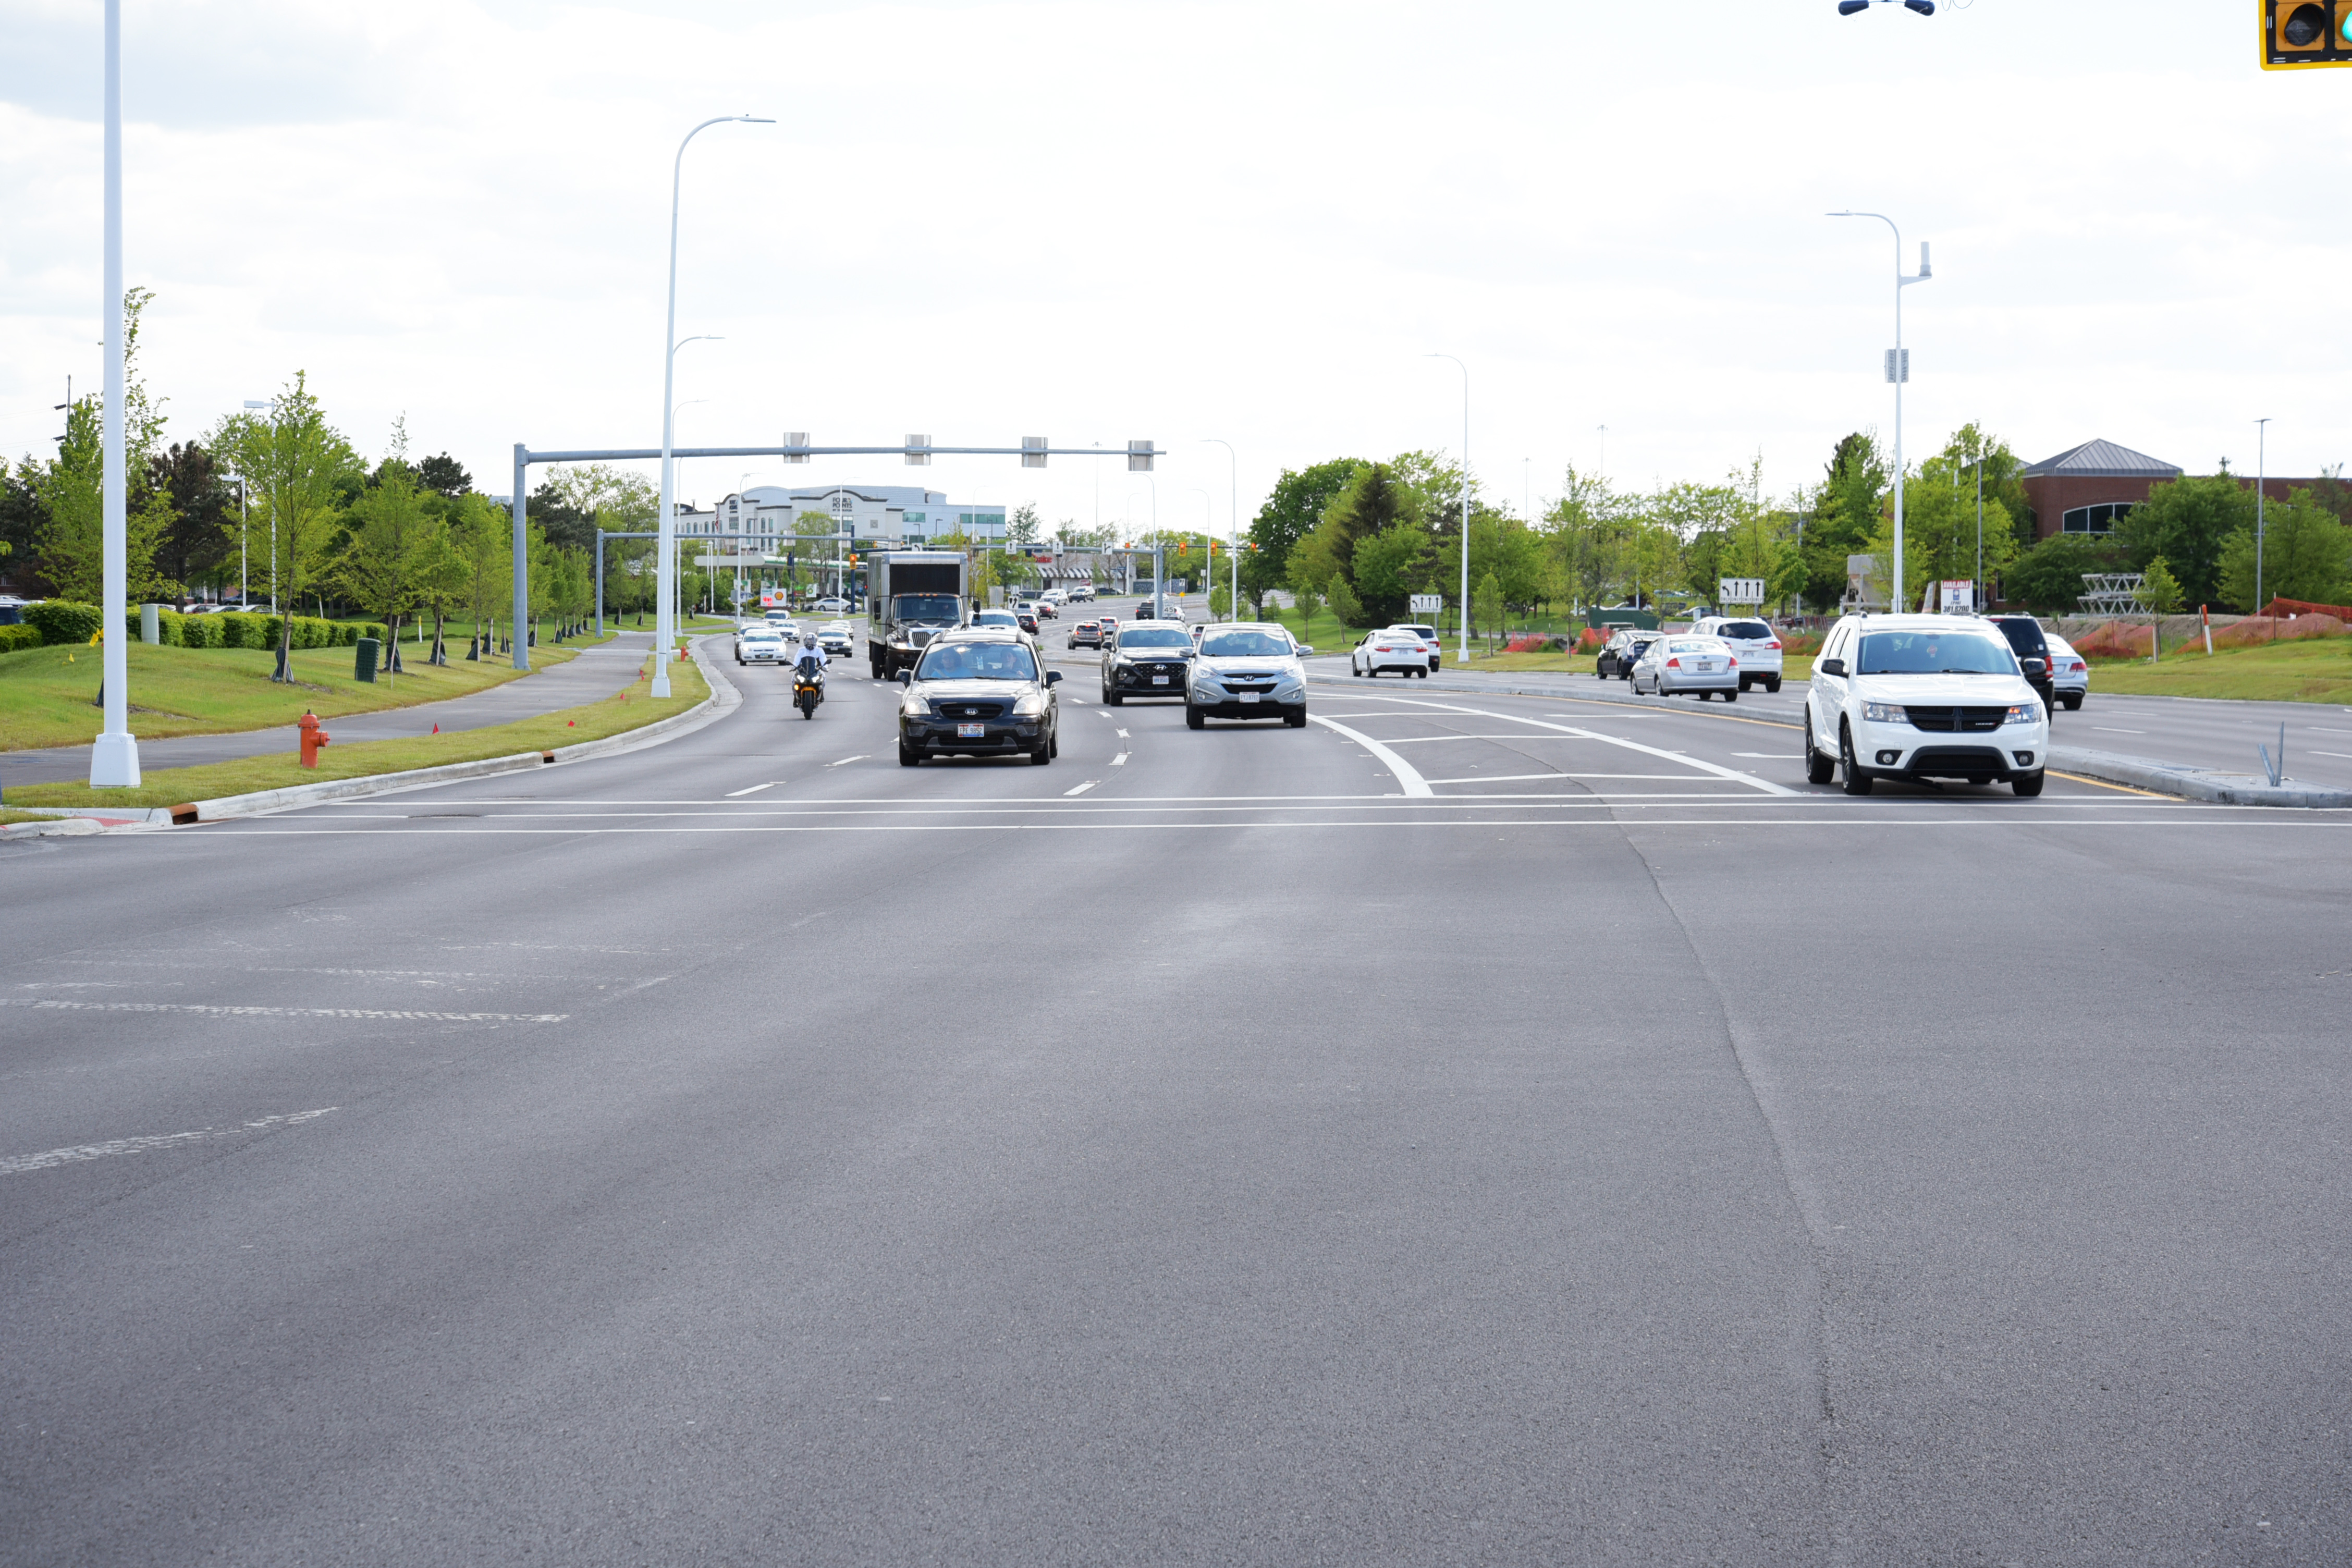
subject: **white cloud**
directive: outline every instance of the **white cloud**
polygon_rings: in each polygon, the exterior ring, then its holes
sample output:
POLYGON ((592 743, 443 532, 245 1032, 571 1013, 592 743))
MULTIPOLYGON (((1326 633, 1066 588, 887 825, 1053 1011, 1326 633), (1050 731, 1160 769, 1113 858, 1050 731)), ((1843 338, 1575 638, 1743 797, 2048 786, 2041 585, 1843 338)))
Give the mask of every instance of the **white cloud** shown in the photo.
MULTIPOLYGON (((1225 507, 1224 436, 1241 451, 1244 514, 1283 465, 1459 443, 1457 353, 1472 366, 1472 456, 1499 495, 1544 490, 1609 427, 1608 468, 1623 480, 1715 477, 1761 447, 1775 488, 1811 477, 1844 430, 1886 422, 1892 247, 1882 226, 1822 217, 1845 205, 1887 211, 1936 247, 1937 279, 1906 293, 1911 452, 1979 417, 2032 458, 2101 435, 2195 466, 2252 459, 2252 417, 2273 415, 2272 469, 2306 473, 2351 455, 2334 296, 2344 270, 2347 73, 2258 72, 2242 7, 1986 0, 1924 21, 1893 8, 1840 19, 1829 0, 1685 7, 1560 0, 1549 5, 299 5, 128 0, 129 277, 155 289, 147 363, 183 437, 303 367, 355 441, 373 450, 404 410, 420 450, 450 449, 501 490, 509 447, 649 443, 656 437, 668 173, 678 136, 698 118, 749 110, 782 123, 706 131, 686 159, 678 331, 724 334, 680 355, 681 441, 740 445, 802 427, 837 441, 1156 438, 1179 453, 1158 480, 1162 521, 1225 507)), ((65 374, 97 372, 97 7, 0 0, 0 198, 11 218, 0 235, 0 438, 12 454, 44 442, 65 374)), ((998 460, 940 461, 926 477, 959 494, 1089 516, 1097 477, 1077 459, 1035 474, 998 460)), ((897 465, 817 463, 789 477, 904 481, 897 465)), ((1104 513, 1145 507, 1142 483, 1106 464, 1104 513)), ((751 464, 694 464, 681 493, 715 495, 751 464)))

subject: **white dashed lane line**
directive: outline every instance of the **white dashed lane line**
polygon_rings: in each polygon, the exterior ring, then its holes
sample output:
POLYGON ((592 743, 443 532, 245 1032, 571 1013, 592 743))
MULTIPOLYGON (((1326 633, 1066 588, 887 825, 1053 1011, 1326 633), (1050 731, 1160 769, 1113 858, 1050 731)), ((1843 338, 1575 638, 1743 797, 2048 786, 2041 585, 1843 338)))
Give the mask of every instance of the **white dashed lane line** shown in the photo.
POLYGON ((338 1108, 331 1107, 299 1112, 268 1116, 226 1128, 208 1128, 179 1133, 131 1137, 68 1147, 0 1160, 0 1175, 11 1175, 121 1154, 139 1153, 183 1146, 248 1131, 258 1131, 302 1123, 327 1115, 338 1108))

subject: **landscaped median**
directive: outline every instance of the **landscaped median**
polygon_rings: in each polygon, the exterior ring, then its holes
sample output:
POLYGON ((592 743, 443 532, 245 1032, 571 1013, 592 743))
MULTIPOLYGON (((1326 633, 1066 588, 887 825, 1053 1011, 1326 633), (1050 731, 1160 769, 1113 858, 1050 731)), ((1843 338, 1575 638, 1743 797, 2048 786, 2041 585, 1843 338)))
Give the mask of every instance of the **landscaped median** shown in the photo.
POLYGON ((630 688, 603 700, 508 724, 413 738, 325 747, 316 769, 302 768, 295 752, 148 773, 138 789, 95 789, 74 784, 35 784, 9 790, 9 805, 124 812, 128 816, 194 805, 194 819, 265 810, 299 801, 253 798, 349 781, 356 785, 348 794, 431 779, 400 776, 461 764, 483 764, 481 772, 494 772, 501 761, 516 766, 562 759, 567 749, 617 737, 687 714, 708 700, 712 690, 698 663, 688 659, 671 665, 672 696, 656 700, 648 695, 645 671, 630 688))

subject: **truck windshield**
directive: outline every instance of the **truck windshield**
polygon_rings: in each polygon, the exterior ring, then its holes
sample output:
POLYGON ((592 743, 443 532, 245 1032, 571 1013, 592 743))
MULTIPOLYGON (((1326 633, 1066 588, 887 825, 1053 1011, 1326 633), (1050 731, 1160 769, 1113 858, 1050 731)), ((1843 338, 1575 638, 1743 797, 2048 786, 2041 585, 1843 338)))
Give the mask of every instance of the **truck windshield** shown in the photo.
POLYGON ((960 600, 954 595, 897 595, 892 601, 898 616, 900 620, 953 622, 961 619, 960 600))

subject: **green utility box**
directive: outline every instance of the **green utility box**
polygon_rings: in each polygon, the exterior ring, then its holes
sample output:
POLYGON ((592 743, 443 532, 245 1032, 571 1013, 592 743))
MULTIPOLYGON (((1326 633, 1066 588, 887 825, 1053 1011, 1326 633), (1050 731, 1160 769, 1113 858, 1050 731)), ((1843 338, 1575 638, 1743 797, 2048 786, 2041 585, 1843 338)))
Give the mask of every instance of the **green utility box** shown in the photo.
POLYGON ((361 637, 356 642, 354 679, 361 683, 374 683, 381 644, 379 639, 373 637, 361 637))

